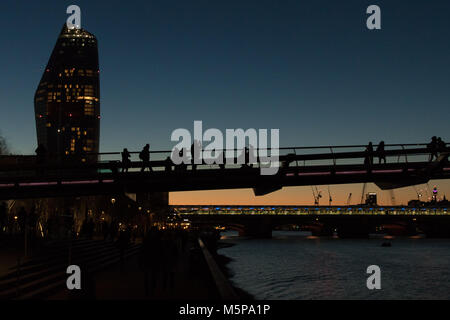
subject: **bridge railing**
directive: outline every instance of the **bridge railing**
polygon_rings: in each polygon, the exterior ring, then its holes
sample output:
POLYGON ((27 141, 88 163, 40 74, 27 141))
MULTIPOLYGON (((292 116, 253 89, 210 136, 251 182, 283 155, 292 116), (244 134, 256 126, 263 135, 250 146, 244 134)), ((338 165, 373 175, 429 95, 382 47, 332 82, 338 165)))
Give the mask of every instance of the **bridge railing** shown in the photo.
MULTIPOLYGON (((364 165, 368 160, 378 164, 380 154, 376 152, 377 145, 372 146, 374 150, 370 155, 365 151, 366 145, 343 145, 341 146, 286 147, 278 148, 279 161, 287 167, 329 166, 344 165, 364 165)), ((115 164, 117 168, 121 166, 121 152, 103 152, 85 155, 92 157, 97 157, 99 161, 95 163, 83 163, 72 161, 57 162, 49 158, 45 164, 36 165, 36 158, 32 156, 0 156, 0 175, 4 172, 13 171, 22 173, 26 171, 35 172, 37 166, 49 169, 57 169, 59 173, 66 169, 71 171, 78 170, 94 169, 103 172, 111 170, 111 164, 115 164)), ((387 164, 423 162, 430 161, 430 151, 425 143, 415 144, 386 144, 384 151, 387 164)), ((171 150, 151 150, 150 155, 152 166, 155 171, 165 170, 166 161, 170 161, 171 150)), ((225 168, 239 168, 241 164, 230 164, 231 160, 236 161, 237 157, 243 154, 244 150, 232 149, 216 151, 233 154, 233 158, 226 158, 225 168)), ((138 151, 130 152, 132 165, 129 171, 139 171, 141 165, 138 151)), ((198 170, 214 168, 218 169, 219 165, 212 165, 202 164, 196 166, 198 170)), ((268 149, 258 149, 258 152, 265 151, 270 155, 274 150, 268 149)), ((261 165, 257 162, 253 166, 257 168, 261 165)), ((190 159, 190 150, 185 153, 190 159)), ((449 149, 450 144, 446 144, 446 148, 449 149)))
POLYGON ((424 208, 408 207, 396 207, 386 206, 372 207, 356 206, 348 207, 344 206, 340 207, 309 207, 301 206, 293 208, 265 207, 258 207, 260 206, 242 208, 236 207, 229 208, 223 207, 220 208, 200 206, 192 208, 187 207, 181 208, 174 208, 174 212, 182 216, 203 215, 207 216, 212 215, 227 216, 242 215, 246 216, 271 215, 291 215, 295 216, 302 215, 312 216, 331 215, 446 215, 450 214, 448 207, 428 207, 424 208))
MULTIPOLYGON (((286 160, 288 158, 293 160, 288 162, 290 167, 314 166, 322 165, 363 164, 367 156, 366 149, 367 145, 341 145, 339 146, 324 146, 302 147, 283 147, 278 149, 280 161, 286 160)), ((387 163, 424 162, 430 160, 430 151, 425 143, 416 143, 414 144, 386 144, 384 150, 384 155, 387 163)), ((165 150, 163 151, 151 151, 151 161, 164 161, 171 155, 171 151, 165 150)), ((100 160, 104 162, 111 161, 120 161, 120 151, 113 153, 99 153, 100 160)), ((242 155, 244 151, 240 149, 225 149, 216 151, 225 153, 233 152, 235 162, 238 157, 242 155)), ((373 145, 373 151, 371 155, 373 159, 373 164, 379 163, 379 158, 380 154, 376 151, 378 145, 373 145)), ((196 166, 198 169, 203 169, 218 168, 218 165, 208 165, 204 163, 196 166)), ((225 158, 227 168, 241 167, 239 164, 231 164, 231 158, 225 158)), ((260 148, 254 151, 256 155, 259 152, 264 151, 271 155, 272 148, 260 148)), ((130 152, 132 161, 139 162, 138 152, 130 152)), ((255 162, 253 167, 259 167, 259 163, 255 162)), ((187 151, 188 158, 190 158, 190 150, 187 151)), ((447 144, 447 149, 450 144, 447 144)))

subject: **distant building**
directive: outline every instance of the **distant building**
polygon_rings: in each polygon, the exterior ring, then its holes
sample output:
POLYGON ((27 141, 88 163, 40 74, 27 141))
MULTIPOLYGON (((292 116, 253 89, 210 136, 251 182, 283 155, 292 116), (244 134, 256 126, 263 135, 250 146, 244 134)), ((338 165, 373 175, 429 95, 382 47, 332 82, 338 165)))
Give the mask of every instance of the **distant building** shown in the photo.
POLYGON ((377 206, 377 194, 375 193, 367 193, 366 196, 365 204, 368 206, 377 206))
POLYGON ((99 153, 100 115, 100 101, 99 66, 97 40, 95 36, 83 29, 70 29, 64 24, 35 94, 34 101, 38 144, 44 144, 49 154, 61 159, 73 157, 83 161, 90 160, 95 161, 97 157, 87 157, 85 153, 99 153))
POLYGON ((423 202, 417 199, 413 199, 409 201, 408 202, 408 207, 418 208, 423 207, 425 206, 425 202, 423 202))
POLYGON ((434 203, 436 203, 438 200, 438 191, 436 186, 434 186, 432 193, 432 200, 430 200, 434 203))

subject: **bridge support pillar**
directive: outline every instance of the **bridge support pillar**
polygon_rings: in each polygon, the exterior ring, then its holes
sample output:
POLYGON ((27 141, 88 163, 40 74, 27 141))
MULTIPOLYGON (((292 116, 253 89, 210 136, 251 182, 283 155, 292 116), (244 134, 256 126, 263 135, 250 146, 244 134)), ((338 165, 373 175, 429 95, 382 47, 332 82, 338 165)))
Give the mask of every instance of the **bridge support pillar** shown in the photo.
POLYGON ((239 235, 242 236, 258 238, 271 238, 272 236, 272 225, 270 217, 262 217, 261 220, 253 222, 254 223, 248 223, 244 224, 244 226, 243 230, 239 232, 239 235))
POLYGON ((449 217, 435 217, 432 221, 431 216, 430 218, 423 222, 419 224, 419 228, 425 233, 427 238, 450 238, 450 224, 449 217))
POLYGON ((346 219, 348 217, 342 217, 337 226, 337 234, 339 238, 368 238, 370 231, 370 227, 367 219, 361 218, 362 217, 346 219))

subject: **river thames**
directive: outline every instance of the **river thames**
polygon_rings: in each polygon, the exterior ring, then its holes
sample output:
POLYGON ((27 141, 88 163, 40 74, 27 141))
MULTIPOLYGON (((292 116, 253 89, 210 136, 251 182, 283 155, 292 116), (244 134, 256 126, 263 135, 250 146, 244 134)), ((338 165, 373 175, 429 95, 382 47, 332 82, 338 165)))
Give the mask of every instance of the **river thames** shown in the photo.
POLYGON ((292 300, 327 299, 450 299, 450 239, 398 238, 389 240, 393 246, 387 247, 380 246, 386 239, 345 239, 316 237, 308 236, 308 233, 292 231, 273 231, 273 239, 252 239, 239 237, 236 232, 228 231, 223 233, 221 241, 234 244, 234 246, 220 249, 219 253, 233 259, 227 266, 232 272, 231 280, 233 284, 249 293, 256 299, 292 300), (368 265, 378 265, 381 269, 381 290, 367 290, 366 281, 369 276, 366 272, 368 265))

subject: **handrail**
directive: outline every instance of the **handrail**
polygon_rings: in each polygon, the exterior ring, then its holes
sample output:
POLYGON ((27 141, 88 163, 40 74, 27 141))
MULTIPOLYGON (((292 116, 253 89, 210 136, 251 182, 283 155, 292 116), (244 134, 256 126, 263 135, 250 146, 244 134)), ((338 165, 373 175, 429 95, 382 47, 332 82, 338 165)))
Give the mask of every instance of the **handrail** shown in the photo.
MULTIPOLYGON (((328 145, 326 146, 320 146, 284 147, 276 148, 279 150, 302 150, 325 149, 330 149, 359 148, 366 148, 368 145, 342 145, 334 146, 328 145)), ((410 147, 421 147, 419 146, 426 147, 429 145, 426 143, 412 143, 408 144, 385 144, 385 147, 400 147, 404 148, 405 146, 410 147)), ((90 156, 96 156, 109 155, 120 155, 121 151, 116 152, 110 152, 88 153, 83 153, 83 155, 90 156)), ((151 150, 149 154, 171 153, 173 150, 151 150)), ((34 156, 34 154, 30 155, 14 155, 10 154, 8 155, 0 155, 0 158, 5 157, 18 156, 23 157, 27 157, 34 156)), ((224 151, 243 151, 243 149, 233 148, 235 149, 216 149, 217 152, 224 151)), ((130 154, 139 154, 141 151, 129 151, 130 154)), ((257 150, 271 150, 274 148, 257 148, 257 150)), ((450 147, 450 143, 445 143, 445 147, 450 147)), ((379 145, 374 145, 372 146, 376 147, 379 145)))
MULTIPOLYGON (((333 148, 337 149, 348 148, 366 148, 368 145, 342 145, 334 146, 329 145, 325 146, 312 146, 290 147, 280 147, 276 149, 281 150, 290 150, 294 149, 297 150, 320 149, 328 149, 333 148)), ((401 147, 406 146, 410 147, 415 146, 417 147, 422 146, 428 146, 428 143, 411 143, 409 144, 385 144, 385 147, 401 147)), ((106 152, 102 153, 86 153, 86 155, 114 155, 122 153, 120 152, 106 152)), ((217 152, 224 151, 240 151, 244 150, 235 148, 233 149, 216 149, 217 152)), ((173 150, 159 150, 157 151, 150 151, 150 153, 171 153, 173 150)), ((274 148, 257 148, 257 150, 271 150, 274 148)), ((131 154, 139 154, 141 151, 128 152, 131 154)), ((450 147, 450 143, 445 143, 446 147, 450 147)), ((372 146, 376 147, 379 145, 374 145, 372 146)))
MULTIPOLYGON (((37 164, 33 161, 21 162, 16 162, 7 164, 5 163, 0 167, 0 171, 28 170, 43 169, 105 169, 118 168, 121 164, 121 160, 104 160, 96 162, 80 163, 82 162, 70 161, 75 159, 68 158, 67 161, 57 162, 51 162, 49 161, 43 164, 37 164)), ((311 154, 305 154, 285 155, 279 155, 279 162, 285 161, 290 163, 294 162, 303 161, 331 160, 336 161, 336 159, 355 159, 364 158, 367 156, 367 152, 363 151, 356 151, 352 152, 329 153, 311 154)), ((430 153, 430 150, 424 148, 418 149, 403 149, 389 150, 385 150, 384 154, 387 156, 418 155, 422 155, 430 153)), ((152 167, 164 167, 166 164, 165 160, 152 160, 151 163, 152 167)), ((131 161, 130 167, 135 168, 141 166, 141 161, 131 161)))

